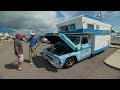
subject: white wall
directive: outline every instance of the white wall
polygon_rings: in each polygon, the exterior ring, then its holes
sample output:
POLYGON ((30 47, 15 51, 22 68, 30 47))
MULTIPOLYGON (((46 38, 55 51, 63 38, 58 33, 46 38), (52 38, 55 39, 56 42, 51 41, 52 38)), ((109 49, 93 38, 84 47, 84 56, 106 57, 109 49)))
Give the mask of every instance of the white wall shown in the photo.
POLYGON ((110 26, 111 27, 113 27, 109 24, 105 23, 92 19, 85 17, 82 18, 83 28, 87 29, 87 24, 94 24, 94 29, 96 29, 96 25, 99 25, 99 29, 102 30, 111 30, 110 26))

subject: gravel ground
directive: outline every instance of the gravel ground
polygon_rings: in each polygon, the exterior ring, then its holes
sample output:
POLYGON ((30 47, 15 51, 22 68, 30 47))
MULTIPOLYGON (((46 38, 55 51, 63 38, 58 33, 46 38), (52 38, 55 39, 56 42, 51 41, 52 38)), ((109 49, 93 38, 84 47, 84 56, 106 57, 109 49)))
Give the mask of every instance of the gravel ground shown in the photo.
POLYGON ((5 42, 2 43, 5 45, 1 45, 0 48, 0 78, 3 79, 3 78, 6 79, 120 79, 120 71, 119 71, 108 66, 103 63, 103 61, 117 50, 116 48, 110 48, 103 52, 89 58, 76 64, 72 67, 67 69, 57 69, 44 59, 41 54, 43 53, 43 48, 49 47, 50 46, 49 44, 41 43, 40 47, 37 49, 38 57, 33 57, 33 65, 29 64, 28 55, 28 44, 27 44, 23 42, 24 55, 25 59, 24 63, 24 71, 21 72, 17 71, 17 67, 16 56, 14 55, 13 42, 13 41, 9 40, 11 41, 5 42))

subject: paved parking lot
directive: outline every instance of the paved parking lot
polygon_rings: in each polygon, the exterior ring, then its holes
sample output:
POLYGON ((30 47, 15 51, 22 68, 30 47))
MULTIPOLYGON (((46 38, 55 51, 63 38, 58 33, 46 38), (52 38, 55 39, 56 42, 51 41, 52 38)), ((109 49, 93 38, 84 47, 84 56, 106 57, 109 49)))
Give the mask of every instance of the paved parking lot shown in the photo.
POLYGON ((24 52, 25 57, 24 66, 24 71, 20 72, 15 69, 17 69, 17 65, 16 58, 14 54, 13 45, 13 41, 8 41, 2 46, 0 46, 0 78, 9 79, 120 79, 120 71, 112 68, 106 65, 103 61, 117 50, 116 48, 110 48, 107 50, 101 53, 94 56, 92 56, 89 58, 76 64, 72 67, 67 69, 57 69, 54 67, 49 63, 42 57, 43 52, 43 48, 49 47, 50 46, 49 44, 41 43, 40 47, 37 49, 38 57, 33 57, 33 65, 29 64, 28 55, 28 44, 27 44, 23 42, 24 52))

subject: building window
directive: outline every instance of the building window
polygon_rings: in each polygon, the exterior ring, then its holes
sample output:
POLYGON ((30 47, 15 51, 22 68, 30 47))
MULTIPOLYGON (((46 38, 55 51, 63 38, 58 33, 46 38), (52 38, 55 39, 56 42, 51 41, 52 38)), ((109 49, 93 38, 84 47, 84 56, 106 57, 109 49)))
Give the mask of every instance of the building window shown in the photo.
POLYGON ((99 30, 99 25, 96 25, 96 29, 99 30))
POLYGON ((92 24, 87 24, 87 28, 90 29, 94 29, 94 25, 92 24))

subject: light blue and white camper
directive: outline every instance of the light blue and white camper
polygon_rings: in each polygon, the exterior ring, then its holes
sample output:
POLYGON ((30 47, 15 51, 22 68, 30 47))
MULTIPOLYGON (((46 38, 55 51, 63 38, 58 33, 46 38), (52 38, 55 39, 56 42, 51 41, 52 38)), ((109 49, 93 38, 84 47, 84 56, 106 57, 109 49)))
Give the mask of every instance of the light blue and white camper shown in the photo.
POLYGON ((79 16, 57 24, 57 28, 59 32, 58 35, 49 35, 45 37, 50 41, 50 42, 54 44, 54 45, 48 48, 44 49, 44 55, 43 55, 46 60, 47 60, 53 65, 58 68, 62 68, 63 66, 67 67, 67 68, 72 66, 76 61, 80 61, 85 59, 89 57, 90 55, 95 54, 96 54, 109 48, 110 47, 111 31, 112 26, 109 24, 102 22, 101 19, 100 19, 86 15, 81 15, 83 16, 79 16))

